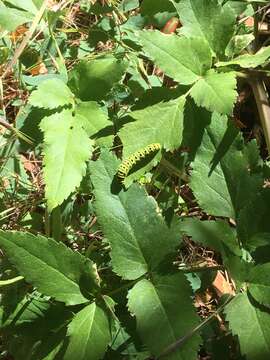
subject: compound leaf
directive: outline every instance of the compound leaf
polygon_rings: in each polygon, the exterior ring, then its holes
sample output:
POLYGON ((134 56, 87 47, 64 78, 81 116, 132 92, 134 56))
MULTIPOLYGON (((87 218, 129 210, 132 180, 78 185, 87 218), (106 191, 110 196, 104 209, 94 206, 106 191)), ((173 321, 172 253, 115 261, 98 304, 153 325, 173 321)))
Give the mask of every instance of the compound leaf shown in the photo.
POLYGON ((38 290, 44 294, 52 297, 59 301, 64 302, 68 305, 74 305, 87 302, 88 300, 82 293, 80 288, 82 284, 88 283, 86 291, 93 291, 97 284, 96 274, 94 266, 92 262, 81 255, 72 251, 63 244, 41 236, 35 236, 29 233, 5 231, 0 231, 0 246, 10 260, 29 283, 35 286, 38 290))
POLYGON ((111 339, 109 318, 101 307, 95 303, 92 303, 84 308, 74 316, 74 317, 68 328, 69 343, 65 354, 63 358, 65 360, 86 360, 84 359, 93 360, 99 360, 102 358, 111 339))
POLYGON ((167 254, 174 251, 175 247, 179 244, 179 228, 178 223, 173 223, 170 229, 158 211, 157 205, 153 198, 147 195, 144 189, 136 185, 132 185, 127 191, 123 191, 117 183, 115 176, 120 162, 111 154, 104 151, 98 161, 91 163, 92 174, 91 178, 94 185, 95 205, 98 220, 106 237, 111 245, 111 251, 112 265, 115 272, 124 279, 132 280, 137 278, 157 267, 167 254))
MULTIPOLYGON (((178 273, 165 276, 153 276, 152 282, 145 279, 137 283, 129 293, 128 298, 128 305, 130 312, 136 316, 137 324, 137 330, 143 341, 155 356, 159 356, 167 347, 171 345, 191 331, 200 322, 191 301, 191 289, 188 282, 183 274, 178 273)), ((181 346, 180 350, 171 353, 168 358, 171 360, 197 359, 197 353, 200 342, 200 336, 197 333, 181 346)))
POLYGON ((44 158, 43 162, 44 166, 45 196, 48 202, 48 206, 49 212, 61 204, 80 183, 86 171, 86 161, 90 158, 92 151, 92 143, 85 131, 70 110, 63 110, 62 112, 46 117, 41 121, 40 126, 44 134, 44 158))

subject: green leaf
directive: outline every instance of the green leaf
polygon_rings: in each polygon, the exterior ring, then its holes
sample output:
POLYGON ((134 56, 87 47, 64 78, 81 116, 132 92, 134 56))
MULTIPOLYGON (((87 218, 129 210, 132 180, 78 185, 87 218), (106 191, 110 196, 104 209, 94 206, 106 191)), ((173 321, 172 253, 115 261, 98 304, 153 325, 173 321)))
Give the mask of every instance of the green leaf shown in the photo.
POLYGON ((142 31, 138 33, 139 40, 142 44, 144 53, 169 76, 181 84, 185 85, 192 84, 202 76, 211 68, 212 60, 211 51, 208 45, 203 38, 193 38, 189 39, 181 37, 177 35, 166 35, 159 31, 142 31))
POLYGON ((199 148, 201 144, 202 138, 206 128, 211 122, 211 118, 212 114, 205 109, 200 107, 197 107, 192 98, 188 97, 186 102, 184 116, 184 121, 183 138, 181 146, 184 149, 189 149, 189 160, 193 161, 199 148))
POLYGON ((180 31, 183 34, 188 37, 198 36, 205 38, 212 50, 219 56, 224 55, 225 50, 234 33, 235 13, 228 7, 222 7, 218 2, 218 0, 182 0, 178 2, 173 0, 171 0, 175 7, 178 13, 183 26, 180 31))
MULTIPOLYGON (((8 351, 13 355, 14 359, 20 359, 31 360, 35 359, 50 360, 54 360, 56 355, 64 343, 66 330, 63 324, 67 323, 72 317, 72 311, 59 302, 55 304, 51 301, 48 301, 49 308, 41 310, 31 306, 31 302, 35 302, 36 294, 28 294, 28 314, 24 314, 29 318, 22 325, 18 326, 16 319, 6 332, 8 344, 8 351), (33 318, 34 313, 36 318, 33 318)), ((25 307, 18 315, 17 319, 25 311, 25 307)))
POLYGON ((74 94, 79 98, 84 101, 94 100, 97 101, 104 99, 110 90, 112 89, 113 85, 120 81, 126 69, 127 65, 126 63, 117 59, 113 57, 103 57, 105 58, 96 59, 89 61, 82 61, 72 70, 70 74, 69 85, 74 94))
POLYGON ((4 231, 0 231, 0 246, 8 258, 25 278, 27 282, 31 283, 34 286, 42 293, 63 302, 68 305, 72 305, 84 303, 88 301, 82 293, 80 287, 86 283, 85 291, 93 291, 97 285, 97 278, 96 271, 92 262, 81 255, 78 252, 74 253, 64 245, 51 239, 40 236, 35 236, 29 233, 4 231))
POLYGON ((193 241, 210 248, 220 253, 225 260, 229 255, 233 254, 237 256, 241 256, 241 252, 236 238, 236 233, 234 229, 227 223, 223 221, 219 220, 211 221, 201 221, 196 218, 184 218, 181 228, 181 232, 189 236, 191 236, 193 241))
POLYGON ((265 64, 269 62, 270 54, 270 46, 267 47, 262 47, 257 53, 253 55, 249 54, 242 55, 230 61, 225 62, 227 61, 217 63, 216 66, 220 66, 238 65, 242 67, 243 68, 254 68, 265 64))
POLYGON ((0 31, 2 30, 13 31, 20 25, 27 23, 33 20, 33 15, 28 13, 28 12, 17 10, 18 9, 9 8, 5 6, 0 4, 0 31))
POLYGON ((267 312, 262 310, 251 303, 247 293, 239 294, 225 307, 226 318, 232 331, 233 335, 238 335, 242 355, 246 355, 247 360, 264 360, 268 359, 270 351, 270 314, 267 312))
MULTIPOLYGON (((226 56, 230 57, 230 58, 236 55, 239 55, 254 39, 254 35, 252 34, 246 34, 242 35, 235 35, 231 40, 226 49, 226 56)), ((220 63, 219 63, 215 65, 218 66, 219 66, 220 63)))
POLYGON ((108 114, 104 111, 101 108, 97 103, 93 101, 87 102, 82 102, 77 105, 76 110, 76 115, 80 115, 80 123, 85 130, 88 136, 94 140, 95 140, 98 145, 104 146, 108 146, 108 147, 112 146, 113 138, 113 127, 111 123, 108 118, 108 114))
POLYGON ((9 4, 13 5, 13 6, 23 10, 28 11, 34 14, 37 12, 38 8, 33 2, 32 0, 4 0, 4 2, 9 4))
POLYGON ((267 264, 258 265, 252 268, 250 272, 249 283, 250 283, 249 288, 249 290, 252 296, 259 302, 269 307, 270 303, 270 280, 269 276, 270 270, 270 263, 265 263, 267 264))
POLYGON ((183 115, 185 103, 185 98, 183 97, 178 98, 178 99, 162 103, 159 103, 145 108, 141 110, 134 111, 129 115, 137 121, 128 123, 120 130, 119 135, 122 141, 124 148, 123 153, 124 159, 136 151, 143 148, 152 143, 160 143, 162 147, 168 150, 173 150, 181 145, 182 140, 183 122, 183 115))
MULTIPOLYGON (((137 324, 137 330, 142 340, 155 356, 159 356, 167 347, 186 335, 198 325, 199 319, 192 305, 191 298, 191 289, 188 282, 183 274, 178 273, 173 275, 159 276, 154 275, 152 282, 145 279, 137 283, 129 293, 128 298, 128 306, 131 312, 136 316, 137 324)), ((199 334, 195 334, 182 345, 178 351, 171 353, 168 359, 174 360, 197 359, 197 353, 200 342, 199 334)))
POLYGON ((193 98, 196 104, 205 108, 210 111, 214 111, 218 112, 222 114, 226 114, 231 115, 232 113, 233 107, 237 97, 236 86, 236 72, 218 73, 214 70, 210 70, 206 75, 195 83, 191 90, 190 94, 193 98))
POLYGON ((253 187, 247 186, 245 188, 245 192, 250 194, 246 203, 241 206, 237 219, 237 225, 238 234, 239 238, 244 245, 248 248, 254 251, 254 237, 255 237, 262 233, 270 233, 269 210, 270 193, 270 189, 264 188, 263 185, 263 179, 259 176, 257 177, 253 177, 252 182, 253 187))
POLYGON ((214 113, 212 117, 212 122, 206 129, 203 136, 201 145, 197 152, 197 155, 192 165, 193 168, 190 185, 201 207, 210 214, 234 218, 236 217, 235 213, 239 206, 238 199, 242 177, 249 178, 247 159, 243 153, 239 150, 239 143, 238 130, 234 128, 233 123, 227 121, 226 117, 214 113))
POLYGON ((59 79, 49 79, 41 82, 37 89, 38 90, 33 91, 29 98, 29 103, 34 106, 39 108, 52 109, 62 106, 70 104, 73 102, 73 94, 64 82, 59 79))
POLYGON ((169 0, 154 0, 156 1, 150 0, 143 0, 141 6, 141 12, 144 16, 148 16, 153 15, 158 13, 171 12, 171 13, 175 12, 175 10, 173 6, 170 2, 169 0))
POLYGON ((48 202, 49 212, 62 203, 75 189, 80 183, 86 171, 86 161, 90 158, 92 151, 92 143, 84 130, 81 126, 76 116, 72 116, 72 112, 68 110, 63 111, 44 118, 41 122, 40 126, 44 134, 44 157, 43 162, 44 166, 45 196, 48 202))
POLYGON ((95 303, 92 303, 84 308, 74 316, 74 318, 68 327, 69 343, 66 352, 63 357, 64 360, 98 360, 102 359, 111 338, 109 321, 107 315, 102 308, 95 303))
POLYGON ((136 185, 131 186, 126 192, 122 190, 115 179, 115 175, 119 165, 119 161, 108 152, 103 152, 99 160, 91 163, 92 174, 91 178, 94 185, 95 205, 97 217, 103 231, 111 246, 111 254, 113 270, 120 276, 125 279, 132 280, 138 278, 147 272, 156 268, 165 257, 165 256, 174 251, 175 247, 179 244, 179 224, 175 222, 169 228, 160 214, 154 199, 146 194, 145 190, 136 185))

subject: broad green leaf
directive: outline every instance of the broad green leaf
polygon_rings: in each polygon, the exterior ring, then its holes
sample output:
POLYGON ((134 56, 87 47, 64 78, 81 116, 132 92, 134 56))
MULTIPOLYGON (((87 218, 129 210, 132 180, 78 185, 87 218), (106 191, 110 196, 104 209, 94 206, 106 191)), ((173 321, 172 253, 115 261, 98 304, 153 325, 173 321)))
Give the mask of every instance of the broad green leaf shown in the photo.
POLYGON ((7 3, 8 6, 9 4, 13 5, 13 6, 23 10, 28 11, 31 13, 35 14, 37 11, 38 7, 34 4, 32 0, 4 0, 4 3, 7 3))
MULTIPOLYGON (((132 314, 136 315, 137 326, 137 330, 142 340, 152 353, 156 356, 160 355, 167 347, 186 335, 198 325, 199 319, 192 304, 191 297, 191 289, 184 275, 180 273, 164 276, 153 276, 152 282, 145 279, 137 283, 129 293, 128 298, 128 306, 132 314)), ((171 353, 168 359, 173 360, 193 360, 197 359, 197 353, 200 342, 200 336, 195 334, 183 344, 178 351, 171 353)))
POLYGON ((28 13, 28 12, 17 10, 18 9, 9 8, 5 6, 0 4, 0 31, 5 30, 10 31, 14 31, 18 26, 28 22, 32 21, 33 17, 33 15, 28 13))
POLYGON ((204 107, 208 110, 230 115, 232 114, 234 104, 236 101, 237 96, 236 87, 236 72, 218 73, 214 70, 210 70, 207 74, 195 83, 192 88, 190 94, 194 100, 197 105, 204 107))
MULTIPOLYGON (((33 360, 35 359, 50 360, 54 360, 56 355, 59 351, 64 342, 66 329, 62 326, 69 321, 72 316, 71 310, 59 303, 54 304, 51 300, 47 303, 51 306, 45 311, 39 312, 37 308, 32 308, 32 312, 37 311, 36 319, 33 319, 34 313, 22 326, 17 326, 16 319, 12 327, 8 327, 6 334, 8 337, 8 349, 15 359, 33 360)), ((29 297, 28 303, 34 301, 32 293, 29 297)), ((25 309, 21 309, 21 314, 23 313, 25 309)))
POLYGON ((34 106, 39 108, 52 109, 62 106, 70 104, 73 102, 73 97, 74 97, 72 93, 65 83, 59 79, 51 79, 41 82, 37 89, 38 90, 33 91, 29 98, 29 103, 34 106))
MULTIPOLYGON (((237 219, 237 225, 238 234, 239 238, 244 245, 249 249, 254 251, 254 237, 255 237, 262 233, 270 233, 269 211, 270 193, 270 189, 264 188, 263 185, 263 178, 260 176, 251 178, 253 187, 249 189, 250 186, 245 186, 245 192, 250 194, 248 200, 245 204, 241 206, 237 219)), ((255 242, 256 245, 256 239, 255 242)))
POLYGON ((88 136, 94 140, 95 140, 97 144, 105 146, 111 146, 113 141, 113 124, 109 121, 108 116, 101 108, 97 103, 93 101, 87 102, 82 102, 77 105, 76 110, 76 114, 80 116, 80 123, 85 130, 88 136))
MULTIPOLYGON (((173 5, 169 0, 145 0, 141 1, 140 11, 141 15, 139 15, 144 21, 146 25, 154 26, 156 28, 161 29, 172 17, 177 15, 176 11, 173 5)), ((141 26, 141 29, 145 27, 141 26)), ((132 20, 133 17, 129 18, 132 20)))
POLYGON ((190 185, 201 207, 207 212, 214 215, 235 218, 235 211, 238 210, 238 194, 241 188, 241 177, 249 177, 247 161, 244 155, 239 149, 239 143, 238 130, 234 128, 233 123, 227 122, 227 118, 214 113, 212 117, 212 122, 206 129, 203 136, 201 145, 197 152, 197 155, 192 165, 193 168, 190 185))
POLYGON ((97 277, 93 263, 78 253, 72 251, 64 245, 51 239, 40 236, 35 236, 29 233, 4 231, 0 231, 0 246, 8 258, 15 266, 18 270, 20 274, 24 276, 26 280, 34 286, 42 293, 52 297, 59 301, 65 302, 68 306, 87 302, 89 300, 81 293, 81 286, 85 287, 85 292, 94 291, 97 284, 97 277))
POLYGON ((160 143, 162 147, 168 150, 173 150, 181 145, 183 128, 183 117, 185 102, 184 96, 177 99, 163 103, 159 103, 145 108, 141 110, 134 111, 129 115, 137 121, 128 123, 120 130, 119 135, 122 141, 124 149, 123 153, 124 159, 136 151, 143 148, 148 145, 154 143, 160 143))
POLYGON ((269 276, 270 272, 270 263, 265 263, 267 264, 258 265, 251 269, 249 280, 250 285, 249 286, 249 290, 252 296, 259 302, 269 307, 270 303, 270 280, 269 276))
POLYGON ((268 359, 270 352, 270 314, 251 303, 247 293, 239 294, 225 307, 226 318, 232 331, 233 335, 238 336, 240 344, 241 353, 246 356, 247 360, 264 360, 268 359))
POLYGON ((193 83, 206 73, 206 71, 210 69, 212 64, 212 57, 210 48, 203 38, 192 38, 188 39, 177 35, 166 35, 159 31, 142 31, 138 33, 138 37, 143 46, 143 52, 158 66, 169 76, 181 84, 186 85, 193 83))
POLYGON ((141 11, 144 16, 148 16, 153 15, 158 13, 171 12, 175 12, 174 6, 170 3, 170 0, 143 0, 141 6, 141 11))
POLYGON ((219 220, 211 221, 201 221, 196 218, 184 218, 182 224, 181 228, 181 232, 189 236, 191 236, 193 241, 202 245, 205 247, 208 247, 220 253, 225 261, 228 256, 232 254, 237 256, 241 256, 241 252, 236 238, 236 233, 234 229, 227 223, 223 221, 219 220))
POLYGON ((216 66, 221 66, 238 65, 242 67, 243 68, 254 68, 265 64, 269 62, 270 54, 270 46, 267 47, 264 47, 259 50, 256 54, 252 55, 253 54, 248 54, 242 55, 230 61, 225 62, 227 61, 217 63, 216 66))
MULTIPOLYGON (((224 5, 225 7, 229 7, 235 14, 237 16, 239 16, 244 13, 247 7, 248 3, 247 1, 245 2, 240 1, 236 0, 228 0, 224 5)), ((223 1, 219 0, 219 2, 221 5, 223 1)))
POLYGON ((139 7, 140 5, 140 4, 139 0, 123 0, 121 4, 120 2, 118 9, 120 10, 118 11, 127 12, 133 10, 139 7))
POLYGON ((228 7, 222 7, 218 2, 218 0, 182 0, 178 2, 174 0, 171 0, 179 14, 180 20, 183 26, 180 31, 183 34, 188 37, 197 36, 205 38, 211 48, 218 57, 224 55, 225 50, 234 33, 235 13, 228 7))
POLYGON ((69 85, 74 94, 83 101, 87 101, 92 100, 98 101, 104 99, 110 90, 112 89, 113 85, 120 81, 126 69, 127 65, 124 61, 120 61, 113 57, 106 57, 88 61, 84 60, 79 63, 70 73, 69 85))
POLYGON ((238 245, 237 234, 235 230, 226 222, 220 220, 210 221, 201 221, 195 218, 184 218, 181 227, 181 232, 186 235, 191 236, 193 241, 205 247, 212 249, 221 254, 223 263, 232 278, 239 287, 246 281, 248 275, 247 270, 248 264, 242 260, 242 251, 238 245))
MULTIPOLYGON (((254 39, 254 35, 252 34, 246 34, 242 35, 235 35, 231 40, 226 49, 226 56, 230 57, 231 58, 236 55, 239 55, 254 39)), ((219 66, 219 64, 217 64, 215 65, 219 66)))
POLYGON ((92 303, 84 308, 74 316, 74 318, 68 327, 68 331, 69 343, 66 352, 63 357, 63 360, 98 360, 102 359, 111 338, 109 318, 102 308, 95 303, 92 303))
POLYGON ((157 268, 160 263, 169 253, 174 251, 175 247, 179 244, 179 223, 175 222, 169 228, 160 214, 154 199, 146 194, 145 190, 136 185, 131 186, 127 191, 123 191, 117 183, 115 176, 120 163, 114 156, 107 152, 103 152, 99 160, 91 163, 92 174, 91 177, 94 187, 96 215, 103 231, 111 246, 111 254, 113 270, 120 276, 125 279, 132 280, 138 278, 147 272, 157 268))
POLYGON ((184 121, 183 138, 181 146, 184 149, 189 149, 188 155, 190 160, 193 161, 196 155, 196 153, 200 146, 204 132, 206 128, 210 123, 212 114, 205 109, 201 107, 196 106, 196 105, 192 98, 188 97, 186 102, 184 116, 184 121))
POLYGON ((44 166, 45 196, 48 202, 49 212, 62 203, 75 189, 80 183, 86 171, 86 161, 91 158, 92 148, 92 143, 89 139, 85 131, 77 120, 76 116, 73 116, 71 111, 67 110, 63 111, 44 118, 41 122, 40 126, 44 134, 44 157, 43 162, 44 166))
POLYGON ((22 294, 20 294, 20 288, 15 288, 15 294, 12 293, 13 288, 6 289, 3 290, 1 301, 1 328, 11 325, 19 326, 27 323, 36 321, 39 317, 43 317, 46 312, 50 307, 50 302, 42 297, 34 297, 35 293, 31 296, 34 298, 30 298, 28 294, 22 298, 22 294))

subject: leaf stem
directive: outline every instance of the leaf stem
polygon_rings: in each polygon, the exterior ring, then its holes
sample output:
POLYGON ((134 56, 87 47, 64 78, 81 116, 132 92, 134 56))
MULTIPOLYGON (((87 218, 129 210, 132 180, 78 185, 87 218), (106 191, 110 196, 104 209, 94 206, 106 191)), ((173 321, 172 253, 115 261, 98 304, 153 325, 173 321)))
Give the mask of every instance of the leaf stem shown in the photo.
POLYGON ((181 171, 171 163, 167 160, 164 158, 162 158, 160 164, 171 171, 172 172, 176 175, 181 179, 186 182, 188 182, 189 179, 187 175, 184 171, 181 171))
POLYGON ((11 279, 5 280, 0 280, 0 287, 8 285, 15 283, 24 279, 24 277, 22 276, 18 276, 11 279))

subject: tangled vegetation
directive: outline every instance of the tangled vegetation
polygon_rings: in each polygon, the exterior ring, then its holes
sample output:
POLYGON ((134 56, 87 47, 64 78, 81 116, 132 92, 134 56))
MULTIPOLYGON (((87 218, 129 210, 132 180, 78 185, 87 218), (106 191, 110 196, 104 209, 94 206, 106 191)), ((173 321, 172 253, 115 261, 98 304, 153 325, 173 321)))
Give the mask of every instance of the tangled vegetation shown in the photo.
POLYGON ((0 0, 0 250, 0 322, 1 326, 0 359, 31 360, 167 359, 172 360, 268 360, 270 356, 270 167, 268 160, 270 148, 270 113, 269 98, 270 50, 269 1, 247 0, 0 0))

